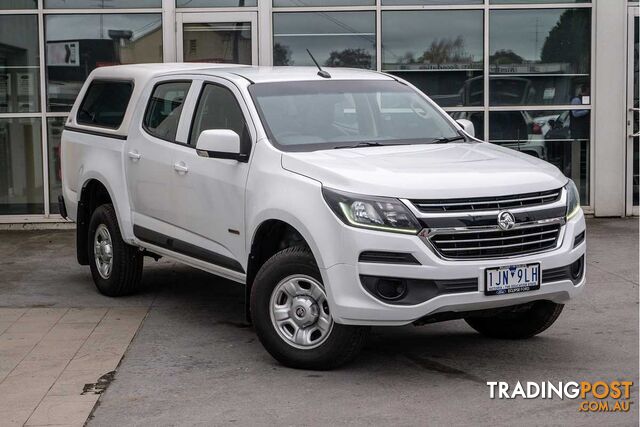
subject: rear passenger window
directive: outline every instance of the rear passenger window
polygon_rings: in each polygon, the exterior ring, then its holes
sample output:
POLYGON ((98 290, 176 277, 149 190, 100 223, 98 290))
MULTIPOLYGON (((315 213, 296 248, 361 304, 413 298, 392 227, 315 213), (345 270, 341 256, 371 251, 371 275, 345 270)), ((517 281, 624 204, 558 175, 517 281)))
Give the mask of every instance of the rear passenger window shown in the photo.
POLYGON ((228 89, 218 85, 208 84, 204 86, 196 111, 189 140, 190 145, 195 146, 202 131, 212 129, 229 129, 234 131, 240 136, 241 146, 241 153, 249 153, 251 149, 251 140, 243 113, 234 94, 228 89))
POLYGON ((156 85, 149 102, 145 114, 143 124, 145 129, 152 135, 158 138, 173 142, 175 139, 183 105, 191 84, 190 82, 169 82, 156 85))
POLYGON ((121 125, 133 90, 133 83, 120 81, 108 81, 94 80, 90 85, 77 113, 77 122, 80 124, 116 129, 121 125))

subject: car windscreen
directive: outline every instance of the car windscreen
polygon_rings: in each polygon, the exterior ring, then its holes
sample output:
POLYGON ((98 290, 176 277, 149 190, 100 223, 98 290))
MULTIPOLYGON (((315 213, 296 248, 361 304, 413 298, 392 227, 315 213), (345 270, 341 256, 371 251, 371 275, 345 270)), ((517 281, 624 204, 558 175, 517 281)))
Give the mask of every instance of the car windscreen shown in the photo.
POLYGON ((387 145, 441 142, 451 138, 460 139, 460 134, 447 118, 437 110, 420 94, 410 87, 400 82, 391 80, 341 81, 312 81, 258 83, 250 86, 249 90, 269 138, 273 144, 285 151, 312 151, 323 149, 350 147, 357 145, 387 145))

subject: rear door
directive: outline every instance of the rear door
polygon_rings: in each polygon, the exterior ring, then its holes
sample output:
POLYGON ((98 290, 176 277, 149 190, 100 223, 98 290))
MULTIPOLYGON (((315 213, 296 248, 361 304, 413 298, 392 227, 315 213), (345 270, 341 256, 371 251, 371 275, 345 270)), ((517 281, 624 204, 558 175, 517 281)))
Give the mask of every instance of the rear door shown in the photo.
POLYGON ((177 130, 180 122, 185 101, 193 82, 188 79, 174 79, 172 80, 157 80, 142 94, 147 104, 133 119, 133 126, 125 146, 125 170, 129 195, 133 214, 134 234, 143 240, 150 240, 147 235, 152 229, 165 235, 170 235, 171 224, 175 221, 176 202, 172 189, 172 180, 176 171, 172 162, 175 152, 177 130))

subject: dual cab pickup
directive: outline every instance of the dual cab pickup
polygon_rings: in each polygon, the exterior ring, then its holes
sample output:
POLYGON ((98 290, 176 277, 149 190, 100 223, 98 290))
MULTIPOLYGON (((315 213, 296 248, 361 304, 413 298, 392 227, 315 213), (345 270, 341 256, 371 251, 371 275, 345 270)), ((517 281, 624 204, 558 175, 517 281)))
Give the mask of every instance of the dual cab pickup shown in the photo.
POLYGON ((280 362, 298 368, 328 369, 352 360, 362 347, 371 325, 419 324, 462 318, 478 332, 492 337, 526 338, 542 332, 556 320, 566 302, 584 288, 585 224, 575 185, 555 167, 537 158, 476 139, 471 121, 455 121, 420 91, 395 76, 360 70, 293 67, 279 68, 202 64, 150 64, 99 68, 89 76, 70 114, 62 136, 63 210, 77 225, 77 254, 80 264, 89 265, 98 290, 109 297, 134 293, 141 279, 144 255, 167 257, 246 285, 248 313, 265 348, 280 362))

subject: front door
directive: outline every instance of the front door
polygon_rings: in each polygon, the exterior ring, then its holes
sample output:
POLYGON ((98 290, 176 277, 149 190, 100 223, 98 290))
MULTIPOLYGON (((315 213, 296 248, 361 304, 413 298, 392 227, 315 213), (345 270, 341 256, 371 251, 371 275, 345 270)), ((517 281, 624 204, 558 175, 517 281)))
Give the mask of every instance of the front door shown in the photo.
POLYGON ((201 259, 229 270, 242 273, 246 263, 244 211, 245 187, 250 164, 232 160, 204 157, 197 153, 195 147, 201 132, 210 129, 229 129, 237 133, 241 141, 241 152, 249 154, 252 148, 252 142, 255 138, 255 129, 249 118, 248 110, 235 86, 222 79, 212 77, 198 83, 197 104, 189 107, 184 113, 190 120, 189 126, 185 126, 184 145, 176 145, 173 162, 183 168, 182 172, 176 173, 173 178, 176 213, 175 226, 184 232, 180 238, 192 246, 204 249, 201 259))
POLYGON ((640 160, 639 151, 639 142, 640 136, 639 121, 640 113, 638 80, 639 74, 639 66, 638 62, 639 48, 639 33, 640 7, 629 7, 628 36, 628 74, 627 97, 627 187, 627 196, 626 211, 627 215, 638 215, 639 211, 639 199, 640 175, 639 164, 640 160))
POLYGON ((188 62, 231 63, 250 65, 258 65, 257 12, 222 12, 218 13, 177 13, 178 26, 177 39, 177 57, 179 61, 188 62))

